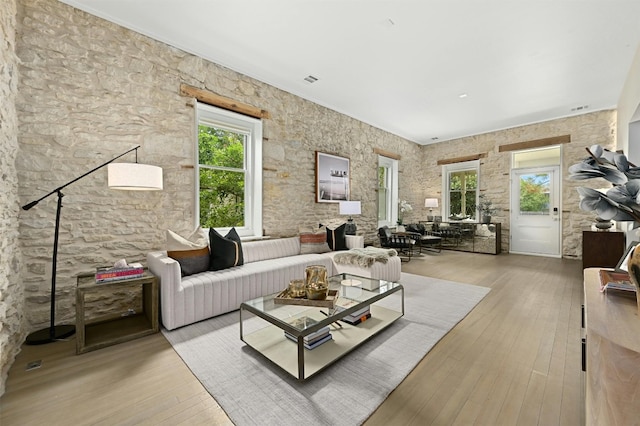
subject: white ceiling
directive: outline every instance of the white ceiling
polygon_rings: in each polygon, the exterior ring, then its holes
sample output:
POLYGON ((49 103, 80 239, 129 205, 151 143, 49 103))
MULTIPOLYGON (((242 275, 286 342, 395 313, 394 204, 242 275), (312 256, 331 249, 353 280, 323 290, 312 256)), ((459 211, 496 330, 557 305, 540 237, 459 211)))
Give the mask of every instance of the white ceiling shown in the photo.
POLYGON ((439 0, 60 0, 66 3, 181 49, 420 144, 427 144, 501 129, 615 107, 640 40, 640 0, 439 0), (319 80, 312 84, 303 79, 311 74, 319 80))

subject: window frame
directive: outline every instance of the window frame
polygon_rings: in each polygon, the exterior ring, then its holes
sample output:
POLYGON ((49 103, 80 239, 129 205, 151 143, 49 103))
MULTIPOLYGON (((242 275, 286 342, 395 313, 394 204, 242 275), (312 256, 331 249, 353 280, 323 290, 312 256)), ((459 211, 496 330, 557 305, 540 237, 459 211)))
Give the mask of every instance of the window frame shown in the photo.
MULTIPOLYGON (((378 220, 378 228, 385 226, 394 227, 398 218, 398 186, 398 160, 380 155, 378 157, 378 166, 376 169, 376 182, 378 177, 379 168, 384 167, 388 170, 387 176, 388 182, 387 181, 386 214, 387 220, 378 220)), ((377 210, 379 210, 379 202, 377 199, 377 210)))
MULTIPOLYGON (((442 208, 441 212, 443 221, 448 221, 451 215, 450 208, 450 192, 449 185, 451 173, 465 171, 475 171, 477 176, 476 199, 475 204, 478 205, 480 192, 480 164, 479 160, 472 160, 474 161, 469 161, 443 165, 442 168, 442 208)), ((476 221, 478 218, 478 212, 476 211, 475 215, 476 221)))
MULTIPOLYGON (((199 125, 222 128, 222 129, 246 135, 246 143, 244 155, 245 188, 244 226, 235 228, 241 238, 261 237, 263 233, 262 222, 262 139, 262 120, 223 109, 197 101, 195 129, 195 203, 195 223, 200 226, 200 207, 199 203, 200 183, 199 179, 201 167, 199 160, 199 125)), ((231 227, 214 228, 223 235, 230 231, 231 227)))

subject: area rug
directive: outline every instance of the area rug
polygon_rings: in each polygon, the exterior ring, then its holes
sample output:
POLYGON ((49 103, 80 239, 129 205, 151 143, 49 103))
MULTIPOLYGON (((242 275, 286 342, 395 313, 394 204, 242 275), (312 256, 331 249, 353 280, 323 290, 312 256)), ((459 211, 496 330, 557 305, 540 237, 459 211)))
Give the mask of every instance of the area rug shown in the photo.
POLYGON ((405 315, 379 334, 329 367, 304 382, 299 382, 275 366, 251 348, 246 346, 239 338, 239 315, 237 311, 172 331, 162 330, 165 336, 190 369, 236 425, 358 425, 363 423, 410 372, 432 347, 474 308, 488 292, 488 288, 402 273, 401 282, 405 288, 405 315))

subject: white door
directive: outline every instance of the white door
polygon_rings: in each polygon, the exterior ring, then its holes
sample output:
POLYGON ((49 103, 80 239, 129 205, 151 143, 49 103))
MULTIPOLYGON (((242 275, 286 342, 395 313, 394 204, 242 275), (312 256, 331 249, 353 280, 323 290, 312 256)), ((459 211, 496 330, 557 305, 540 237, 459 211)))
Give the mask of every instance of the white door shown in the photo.
POLYGON ((560 171, 558 166, 523 169, 513 169, 511 175, 511 209, 510 232, 510 252, 516 253, 540 255, 555 257, 560 257, 561 238, 560 171))

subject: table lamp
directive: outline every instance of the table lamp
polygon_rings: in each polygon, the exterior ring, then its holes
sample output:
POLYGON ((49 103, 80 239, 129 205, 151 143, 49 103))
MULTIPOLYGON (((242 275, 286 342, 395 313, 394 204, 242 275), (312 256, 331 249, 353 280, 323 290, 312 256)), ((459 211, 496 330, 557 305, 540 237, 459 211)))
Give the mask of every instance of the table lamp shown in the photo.
POLYGON ((339 213, 342 215, 349 215, 345 228, 345 235, 356 235, 357 227, 353 220, 351 216, 357 214, 357 215, 361 214, 361 201, 341 201, 339 204, 339 213))
POLYGON ((438 199, 436 198, 426 198, 425 201, 425 208, 429 208, 429 212, 428 219, 429 221, 433 220, 433 208, 437 208, 438 206, 438 199))

